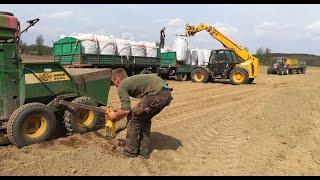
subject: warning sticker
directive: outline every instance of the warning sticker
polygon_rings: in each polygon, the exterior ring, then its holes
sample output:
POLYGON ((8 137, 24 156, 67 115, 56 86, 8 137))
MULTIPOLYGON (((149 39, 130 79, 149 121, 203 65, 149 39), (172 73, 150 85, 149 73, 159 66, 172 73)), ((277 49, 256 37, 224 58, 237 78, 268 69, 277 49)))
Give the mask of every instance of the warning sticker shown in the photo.
POLYGON ((29 74, 25 74, 25 84, 34 84, 44 82, 44 83, 49 82, 61 81, 70 80, 70 79, 66 73, 62 71, 58 72, 49 72, 41 73, 29 74), (39 81, 40 79, 41 81, 39 81))

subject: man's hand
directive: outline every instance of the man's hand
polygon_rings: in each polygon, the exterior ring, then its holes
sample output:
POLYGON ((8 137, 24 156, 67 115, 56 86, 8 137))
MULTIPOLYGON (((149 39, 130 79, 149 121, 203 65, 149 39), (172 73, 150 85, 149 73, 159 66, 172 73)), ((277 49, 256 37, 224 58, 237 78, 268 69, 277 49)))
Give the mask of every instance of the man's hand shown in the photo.
POLYGON ((110 120, 115 121, 117 117, 117 115, 115 111, 113 111, 108 114, 110 120))
POLYGON ((115 111, 113 111, 108 114, 108 115, 110 119, 110 120, 114 121, 118 121, 128 115, 129 111, 125 111, 120 109, 121 110, 115 111))

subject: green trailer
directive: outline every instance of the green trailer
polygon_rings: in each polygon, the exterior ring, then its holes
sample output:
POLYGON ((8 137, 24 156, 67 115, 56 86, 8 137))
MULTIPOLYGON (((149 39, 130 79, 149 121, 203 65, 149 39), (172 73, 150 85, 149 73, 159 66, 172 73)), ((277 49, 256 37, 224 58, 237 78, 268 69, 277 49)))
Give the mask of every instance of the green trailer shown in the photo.
POLYGON ((187 80, 187 78, 190 74, 194 66, 188 65, 181 65, 177 63, 176 58, 176 52, 165 52, 161 53, 159 48, 157 48, 157 57, 150 57, 128 56, 109 55, 93 54, 84 54, 81 47, 81 40, 76 39, 71 37, 65 37, 53 43, 53 51, 54 61, 66 67, 76 67, 81 68, 85 67, 98 68, 124 68, 127 72, 129 76, 137 74, 146 73, 157 73, 163 78, 167 79, 173 76, 177 80, 187 80))
POLYGON ((161 53, 160 56, 160 65, 158 69, 158 74, 162 77, 166 79, 170 79, 168 78, 173 77, 178 81, 185 81, 189 78, 194 66, 185 64, 179 64, 177 60, 176 62, 176 52, 169 52, 165 53, 161 53))
POLYGON ((157 57, 152 57, 130 56, 105 55, 97 54, 84 54, 82 49, 81 42, 83 41, 70 37, 65 37, 53 43, 53 51, 54 61, 64 66, 71 67, 85 67, 108 68, 123 68, 127 71, 128 75, 132 75, 137 74, 148 72, 155 73, 160 65, 160 59, 157 57))
MULTIPOLYGON (((18 46, 20 35, 20 30, 18 21, 12 21, 15 19, 13 14, 0 12, 0 22, 4 22, 1 18, 8 18, 12 23, 16 22, 18 24, 10 26, 0 25, 0 127, 0 144, 7 143, 7 139, 16 146, 20 147, 45 141, 53 138, 60 129, 59 123, 63 123, 65 128, 69 134, 78 133, 84 133, 96 129, 102 114, 97 111, 80 108, 82 104, 92 107, 106 106, 108 101, 108 97, 111 80, 110 80, 112 69, 98 69, 86 68, 82 69, 66 68, 57 63, 22 63, 18 51, 18 46), (78 106, 71 105, 71 103, 77 104, 78 106)), ((35 24, 38 20, 29 21, 30 25, 27 29, 35 24)))

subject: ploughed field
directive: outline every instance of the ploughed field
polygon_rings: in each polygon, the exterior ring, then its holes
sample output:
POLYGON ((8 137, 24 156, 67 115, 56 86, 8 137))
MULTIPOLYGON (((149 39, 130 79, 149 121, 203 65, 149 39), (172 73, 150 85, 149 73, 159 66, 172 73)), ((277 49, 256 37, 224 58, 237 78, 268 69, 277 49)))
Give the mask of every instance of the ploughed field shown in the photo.
MULTIPOLYGON (((139 158, 130 159, 122 157, 118 152, 122 145, 125 138, 126 130, 120 132, 116 139, 109 141, 104 138, 104 129, 84 134, 65 137, 19 149, 12 145, 0 147, 0 175, 320 175, 320 68, 309 67, 306 74, 280 76, 266 74, 266 67, 261 67, 259 76, 252 85, 243 85, 235 86, 224 83, 216 83, 196 84, 189 81, 185 82, 168 81, 170 86, 174 88, 172 103, 153 119, 151 139, 152 151, 150 159, 146 160, 139 158)), ((116 109, 120 106, 115 87, 111 87, 109 104, 116 109)), ((132 104, 136 104, 138 100, 133 100, 132 104)), ((125 120, 118 124, 123 125, 125 120)))

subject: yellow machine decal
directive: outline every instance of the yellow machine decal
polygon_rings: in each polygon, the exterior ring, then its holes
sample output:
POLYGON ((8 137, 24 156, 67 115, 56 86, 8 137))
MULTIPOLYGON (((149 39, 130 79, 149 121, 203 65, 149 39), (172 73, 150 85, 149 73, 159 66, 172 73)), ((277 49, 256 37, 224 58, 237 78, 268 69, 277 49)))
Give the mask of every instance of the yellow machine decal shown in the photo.
POLYGON ((61 81, 70 80, 70 79, 67 74, 63 71, 59 71, 61 72, 49 72, 41 73, 29 74, 25 74, 25 84, 33 84, 42 83, 38 80, 40 79, 43 82, 50 82, 61 81), (34 76, 36 75, 37 77, 34 76))

